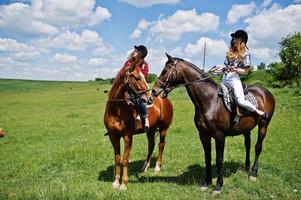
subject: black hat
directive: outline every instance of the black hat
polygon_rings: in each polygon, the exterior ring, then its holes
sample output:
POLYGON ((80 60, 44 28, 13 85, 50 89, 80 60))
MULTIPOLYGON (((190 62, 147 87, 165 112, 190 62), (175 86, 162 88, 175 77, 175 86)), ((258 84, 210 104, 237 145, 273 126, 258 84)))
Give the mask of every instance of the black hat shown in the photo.
POLYGON ((231 34, 232 39, 233 38, 236 37, 237 38, 241 38, 244 43, 247 44, 248 38, 248 34, 243 30, 237 30, 236 32, 231 34))
POLYGON ((140 52, 141 52, 142 59, 143 58, 145 58, 146 57, 148 53, 147 49, 144 45, 140 45, 138 46, 134 46, 134 48, 140 52))

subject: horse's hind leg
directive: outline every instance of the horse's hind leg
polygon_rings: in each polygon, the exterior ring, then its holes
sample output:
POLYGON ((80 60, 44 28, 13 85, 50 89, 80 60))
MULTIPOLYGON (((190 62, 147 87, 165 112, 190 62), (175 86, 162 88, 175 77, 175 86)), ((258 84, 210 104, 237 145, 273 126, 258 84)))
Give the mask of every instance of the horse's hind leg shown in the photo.
POLYGON ((118 136, 114 133, 110 133, 109 136, 111 142, 114 149, 115 167, 115 179, 112 185, 114 189, 118 189, 120 185, 119 181, 120 177, 120 163, 121 159, 120 154, 120 136, 118 136))
POLYGON ((148 169, 150 165, 151 157, 154 149, 155 143, 155 131, 151 130, 147 133, 148 145, 148 152, 146 160, 143 167, 142 167, 141 171, 142 171, 146 172, 148 169))
POLYGON ((260 122, 258 126, 258 138, 257 142, 255 146, 255 159, 254 164, 252 168, 250 179, 250 180, 255 181, 257 177, 258 166, 258 162, 260 154, 262 150, 262 143, 265 137, 267 130, 267 124, 260 122))
POLYGON ((221 189, 223 185, 223 166, 224 154, 225 136, 221 134, 220 134, 215 138, 216 148, 216 158, 217 176, 217 183, 214 190, 213 195, 217 194, 221 192, 221 189))
POLYGON ((159 150, 156 164, 155 171, 155 172, 159 172, 161 171, 162 161, 163 153, 165 145, 165 139, 167 131, 167 128, 160 128, 160 135, 159 150))
POLYGON ((244 132, 244 140, 245 138, 244 142, 246 151, 245 166, 245 168, 248 172, 249 171, 250 165, 250 153, 251 141, 250 132, 246 132, 245 134, 244 132))

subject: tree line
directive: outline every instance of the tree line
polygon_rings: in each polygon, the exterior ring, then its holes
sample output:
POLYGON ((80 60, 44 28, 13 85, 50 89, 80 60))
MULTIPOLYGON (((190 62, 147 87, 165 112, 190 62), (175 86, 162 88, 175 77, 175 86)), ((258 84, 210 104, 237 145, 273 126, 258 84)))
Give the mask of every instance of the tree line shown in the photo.
POLYGON ((276 87, 283 87, 288 86, 292 87, 295 86, 300 89, 301 79, 301 33, 297 32, 289 35, 285 38, 284 38, 279 42, 280 46, 280 50, 279 54, 281 61, 279 62, 274 62, 267 65, 264 63, 260 63, 257 67, 258 70, 266 70, 270 75, 270 79, 269 81, 271 86, 276 87))

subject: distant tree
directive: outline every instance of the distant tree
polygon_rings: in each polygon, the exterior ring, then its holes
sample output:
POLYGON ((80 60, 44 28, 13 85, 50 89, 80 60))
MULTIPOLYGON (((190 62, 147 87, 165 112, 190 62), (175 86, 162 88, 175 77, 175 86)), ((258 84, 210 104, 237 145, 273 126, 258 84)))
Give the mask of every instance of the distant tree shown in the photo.
POLYGON ((257 66, 258 71, 259 70, 265 70, 266 68, 266 64, 262 62, 257 66))
POLYGON ((147 77, 147 81, 148 83, 155 82, 157 78, 157 75, 152 73, 149 73, 147 77))
POLYGON ((99 82, 104 80, 105 79, 99 78, 95 78, 95 82, 99 82))
POLYGON ((278 86, 285 87, 283 86, 287 85, 291 84, 290 76, 286 71, 285 65, 281 62, 275 62, 268 65, 268 72, 272 75, 272 79, 270 85, 278 87, 278 86))
POLYGON ((272 67, 274 72, 275 78, 279 78, 280 81, 284 82, 285 85, 289 85, 292 86, 295 82, 298 88, 300 87, 301 77, 301 33, 299 32, 291 35, 292 34, 289 35, 280 42, 280 51, 279 55, 282 61, 283 65, 274 65, 270 67, 272 67))

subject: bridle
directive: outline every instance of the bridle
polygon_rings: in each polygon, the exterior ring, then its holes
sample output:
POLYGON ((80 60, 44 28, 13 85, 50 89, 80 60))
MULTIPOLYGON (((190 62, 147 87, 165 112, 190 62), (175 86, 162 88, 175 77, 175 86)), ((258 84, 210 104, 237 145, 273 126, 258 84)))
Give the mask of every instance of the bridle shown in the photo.
MULTIPOLYGON (((139 91, 134 87, 132 82, 130 76, 136 76, 127 71, 125 78, 124 76, 124 78, 123 83, 126 88, 126 91, 128 91, 128 93, 133 95, 135 99, 142 99, 144 100, 142 96, 146 93, 151 90, 150 88, 143 90, 139 90, 139 91)), ((124 98, 120 99, 110 99, 107 101, 114 102, 122 102, 127 100, 124 98)), ((140 78, 135 77, 136 80, 140 78)))
POLYGON ((161 81, 158 77, 157 82, 158 84, 159 82, 159 86, 163 89, 161 92, 163 91, 167 93, 171 92, 173 89, 184 86, 200 82, 208 79, 209 78, 208 76, 203 78, 198 79, 193 81, 169 87, 171 80, 170 80, 175 70, 176 72, 176 67, 180 60, 178 59, 173 59, 171 64, 172 68, 169 72, 169 73, 165 81, 161 81))
MULTIPOLYGON (((136 96, 134 97, 142 98, 142 95, 151 90, 150 88, 143 90, 138 91, 133 85, 134 84, 130 81, 130 79, 131 81, 130 76, 135 76, 132 74, 126 74, 128 75, 124 78, 126 78, 125 85, 128 85, 128 92, 133 94, 136 96)), ((138 78, 135 77, 136 81, 138 78)))

